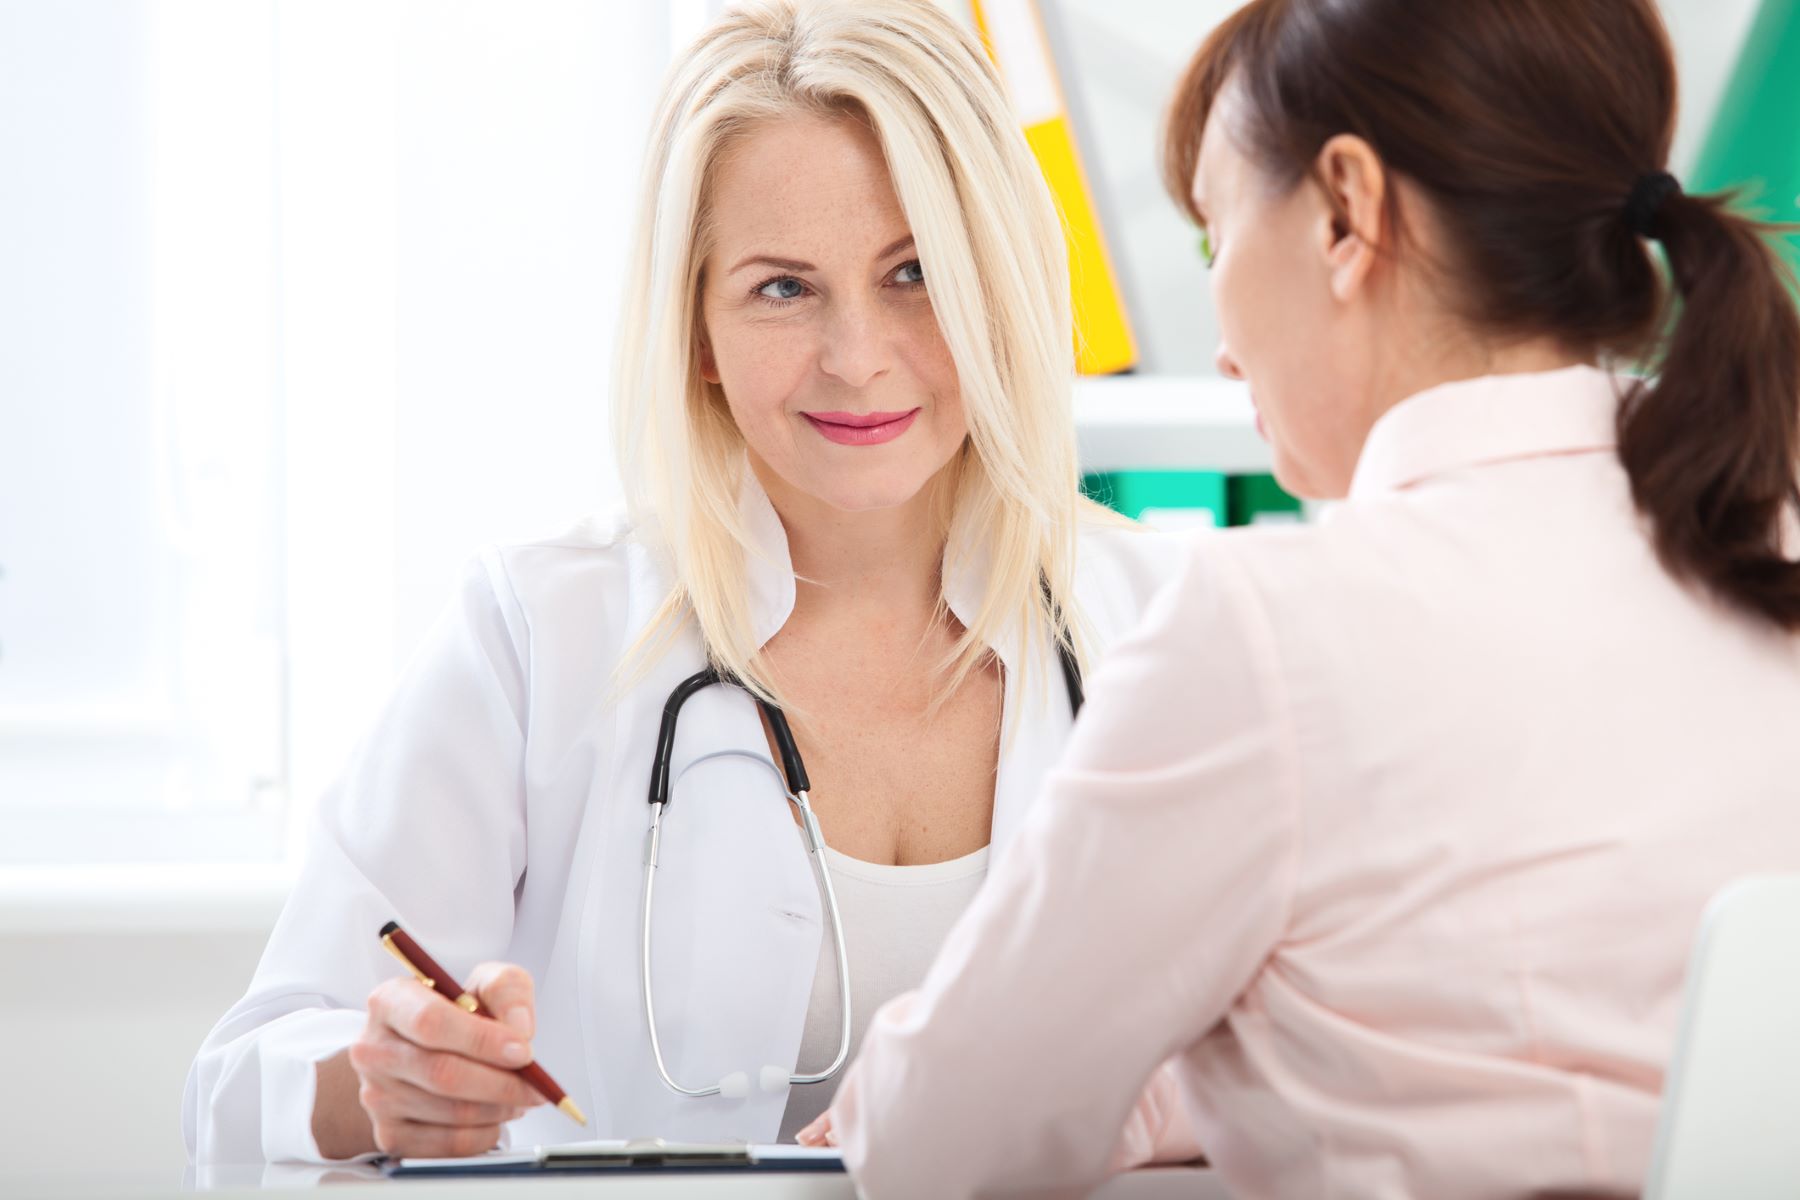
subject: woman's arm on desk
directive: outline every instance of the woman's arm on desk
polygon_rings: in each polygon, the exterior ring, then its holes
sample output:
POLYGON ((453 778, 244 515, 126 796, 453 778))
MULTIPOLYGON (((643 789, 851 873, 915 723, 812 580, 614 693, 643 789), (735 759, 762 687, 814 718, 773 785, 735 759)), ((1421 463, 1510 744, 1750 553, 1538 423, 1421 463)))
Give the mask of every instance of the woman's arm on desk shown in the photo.
POLYGON ((514 931, 514 889, 524 870, 526 850, 522 755, 526 687, 523 619, 497 556, 486 555, 468 570, 458 601, 424 640, 382 716, 341 779, 320 802, 304 865, 246 994, 214 1027, 189 1070, 183 1127, 192 1159, 204 1164, 350 1157, 317 1143, 314 1131, 327 1132, 334 1150, 372 1151, 354 1131, 366 1114, 339 1066, 318 1067, 347 1052, 368 1027, 370 991, 390 979, 424 993, 382 949, 376 933, 389 919, 398 919, 450 967, 504 956, 514 931))
POLYGON ((1297 784, 1272 637, 1249 586, 1220 551, 1202 547, 1098 674, 1064 763, 974 906, 958 924, 920 989, 879 1011, 831 1113, 840 1146, 865 1195, 961 1198, 994 1192, 1083 1196, 1115 1165, 1123 1128, 1156 1069, 1214 1027, 1261 966, 1286 925, 1296 865, 1297 784))
MULTIPOLYGON (((1203 1153, 1181 1100, 1173 1059, 1156 1071, 1128 1117, 1111 1157, 1110 1169, 1121 1171, 1157 1164, 1197 1163, 1203 1160, 1203 1153)), ((798 1144, 814 1147, 837 1146, 838 1140, 828 1110, 796 1134, 798 1144)))

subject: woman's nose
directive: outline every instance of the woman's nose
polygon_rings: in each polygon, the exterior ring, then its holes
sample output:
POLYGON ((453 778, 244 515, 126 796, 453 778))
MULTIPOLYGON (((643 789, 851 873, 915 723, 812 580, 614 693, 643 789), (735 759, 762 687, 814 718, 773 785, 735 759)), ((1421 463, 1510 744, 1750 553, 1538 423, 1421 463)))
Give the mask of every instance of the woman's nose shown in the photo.
POLYGON ((884 372, 888 365, 889 350, 887 333, 878 309, 872 306, 840 306, 826 325, 824 343, 820 356, 821 369, 852 387, 863 387, 884 372))
POLYGON ((1215 353, 1215 362, 1219 373, 1228 378, 1241 381, 1246 377, 1227 347, 1221 344, 1215 353))

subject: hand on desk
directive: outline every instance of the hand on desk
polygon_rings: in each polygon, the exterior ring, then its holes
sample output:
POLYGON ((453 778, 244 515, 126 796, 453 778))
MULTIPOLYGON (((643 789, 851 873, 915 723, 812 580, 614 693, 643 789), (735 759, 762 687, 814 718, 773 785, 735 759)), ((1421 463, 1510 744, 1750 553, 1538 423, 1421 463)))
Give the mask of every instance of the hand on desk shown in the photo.
POLYGON ((830 1110, 829 1109, 795 1134, 798 1145, 814 1147, 837 1145, 837 1138, 832 1126, 830 1110))
POLYGON ((381 983, 369 996, 367 1025, 345 1054, 321 1064, 313 1127, 322 1155, 341 1159, 374 1150, 393 1156, 459 1157, 484 1152, 498 1143, 501 1125, 546 1100, 511 1071, 531 1059, 529 1040, 535 1029, 533 980, 521 967, 490 962, 475 969, 466 985, 500 1021, 470 1014, 408 976, 381 983))

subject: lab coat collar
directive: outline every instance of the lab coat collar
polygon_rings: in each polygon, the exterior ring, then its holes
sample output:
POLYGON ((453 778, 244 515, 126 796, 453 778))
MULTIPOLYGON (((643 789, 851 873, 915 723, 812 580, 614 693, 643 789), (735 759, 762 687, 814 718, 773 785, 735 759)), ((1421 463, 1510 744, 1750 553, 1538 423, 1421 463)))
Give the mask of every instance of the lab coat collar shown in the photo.
MULTIPOLYGON (((746 465, 740 490, 740 514, 750 543, 747 549, 747 581, 750 595, 753 629, 760 646, 779 633, 792 613, 796 596, 796 581, 787 534, 775 507, 753 472, 746 465)), ((992 564, 989 548, 958 527, 953 527, 944 555, 942 594, 951 613, 967 628, 973 627, 992 564)), ((1015 649, 1017 620, 1003 627, 991 649, 1009 674, 1017 669, 1015 649)))
POLYGON ((1548 372, 1489 376, 1439 385, 1404 400, 1378 419, 1367 437, 1354 474, 1349 496, 1354 498, 1407 488, 1452 471, 1528 458, 1612 450, 1616 444, 1616 418, 1622 382, 1595 367, 1580 365, 1548 372))
POLYGON ((796 584, 787 535, 778 513, 752 470, 745 466, 739 496, 741 520, 748 538, 746 574, 749 589, 753 629, 758 646, 765 644, 784 626, 795 606, 796 584))

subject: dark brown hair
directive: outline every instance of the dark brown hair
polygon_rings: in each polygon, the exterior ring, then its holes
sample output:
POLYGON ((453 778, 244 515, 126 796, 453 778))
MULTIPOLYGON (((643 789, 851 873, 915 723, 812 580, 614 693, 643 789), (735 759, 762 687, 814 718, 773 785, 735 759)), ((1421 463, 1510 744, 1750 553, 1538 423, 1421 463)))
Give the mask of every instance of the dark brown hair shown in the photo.
POLYGON ((1426 198, 1445 238, 1456 299, 1473 325, 1497 335, 1548 336, 1584 353, 1645 363, 1653 374, 1626 392, 1619 415, 1619 454, 1667 569, 1788 630, 1800 629, 1800 565, 1782 557, 1782 516, 1800 503, 1800 319, 1764 226, 1730 212, 1731 197, 1670 192, 1635 231, 1626 204, 1638 182, 1666 164, 1675 119, 1676 83, 1671 44, 1652 0, 1253 0, 1219 26, 1190 63, 1169 110, 1163 166, 1168 191, 1197 222, 1191 191, 1206 121, 1223 87, 1241 88, 1244 118, 1229 131, 1233 141, 1282 187, 1313 177, 1318 151, 1335 134, 1357 134, 1426 198), (1670 283, 1640 233, 1663 244, 1670 283))

